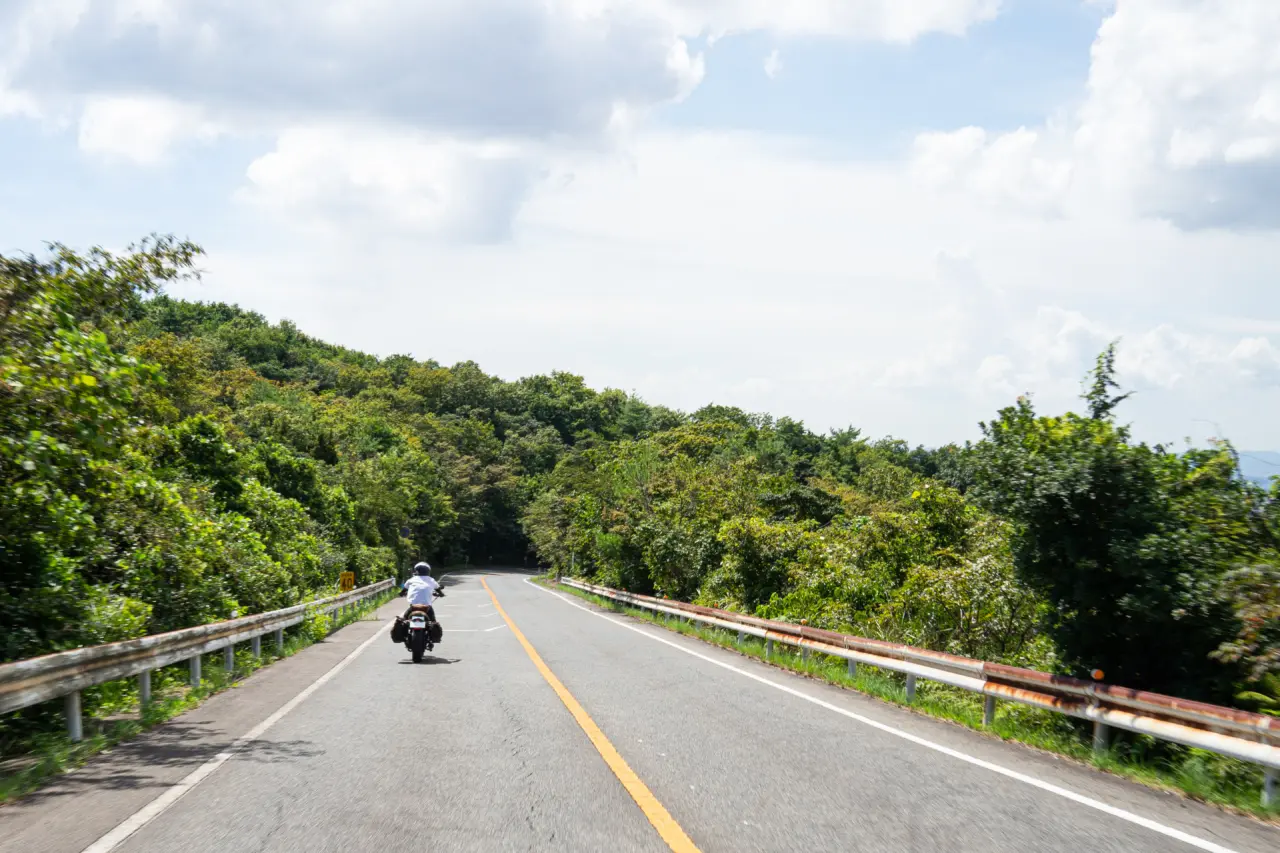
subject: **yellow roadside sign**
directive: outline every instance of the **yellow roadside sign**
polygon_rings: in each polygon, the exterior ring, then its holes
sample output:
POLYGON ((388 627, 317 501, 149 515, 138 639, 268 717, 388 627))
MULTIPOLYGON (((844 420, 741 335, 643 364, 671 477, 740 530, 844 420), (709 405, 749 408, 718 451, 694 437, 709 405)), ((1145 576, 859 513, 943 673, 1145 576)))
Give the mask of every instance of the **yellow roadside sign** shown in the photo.
POLYGON ((353 572, 348 571, 340 573, 339 580, 340 590, 343 592, 348 592, 355 588, 355 577, 353 572))

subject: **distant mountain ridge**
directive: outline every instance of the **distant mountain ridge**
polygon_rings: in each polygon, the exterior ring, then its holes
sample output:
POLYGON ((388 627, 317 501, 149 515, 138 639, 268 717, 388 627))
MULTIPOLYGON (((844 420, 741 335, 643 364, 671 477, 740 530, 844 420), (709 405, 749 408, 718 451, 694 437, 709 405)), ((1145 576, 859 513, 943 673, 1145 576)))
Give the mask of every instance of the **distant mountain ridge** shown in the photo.
POLYGON ((1247 478, 1263 485, 1269 485, 1273 476, 1280 475, 1280 452, 1272 451, 1239 451, 1241 473, 1247 478))

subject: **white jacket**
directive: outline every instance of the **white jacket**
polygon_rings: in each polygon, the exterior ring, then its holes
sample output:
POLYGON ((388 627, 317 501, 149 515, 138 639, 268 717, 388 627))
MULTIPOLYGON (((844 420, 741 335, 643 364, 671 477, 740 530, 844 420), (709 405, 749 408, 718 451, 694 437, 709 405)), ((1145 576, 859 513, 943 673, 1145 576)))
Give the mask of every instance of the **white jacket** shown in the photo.
POLYGON ((414 575, 403 584, 406 591, 407 602, 410 606, 423 604, 432 605, 434 591, 439 588, 439 584, 434 578, 427 576, 414 575))

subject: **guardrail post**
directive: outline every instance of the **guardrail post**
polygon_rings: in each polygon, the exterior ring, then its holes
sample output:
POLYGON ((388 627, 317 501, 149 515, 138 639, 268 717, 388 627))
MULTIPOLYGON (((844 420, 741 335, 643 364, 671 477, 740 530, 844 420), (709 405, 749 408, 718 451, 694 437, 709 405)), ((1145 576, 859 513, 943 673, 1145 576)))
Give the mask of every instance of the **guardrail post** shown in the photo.
POLYGON ((993 724, 994 720, 996 705, 996 697, 988 695, 984 699, 983 725, 988 728, 993 724))
POLYGON ((810 650, 806 647, 802 647, 801 651, 802 663, 807 664, 809 660, 810 654, 810 650))
POLYGON ((741 646, 744 641, 744 634, 742 631, 738 631, 737 634, 736 645, 741 646))
POLYGON ((233 672, 235 667, 234 645, 227 645, 224 650, 224 669, 229 673, 233 672))
POLYGON ((914 702, 916 689, 916 675, 908 674, 906 678, 906 699, 908 703, 914 702))
POLYGON ((192 687, 199 687, 201 680, 201 655, 196 655, 191 658, 189 662, 190 668, 190 683, 192 687))
POLYGON ((275 639, 277 650, 277 652, 283 653, 284 647, 284 632, 283 627, 275 630, 275 639))
POLYGON ((261 656, 261 635, 255 635, 251 640, 251 652, 255 658, 261 656))
POLYGON ((1094 725, 1093 744, 1093 752, 1098 755, 1103 754, 1108 751, 1110 736, 1110 727, 1103 723, 1096 721, 1094 725))
POLYGON ((1268 768, 1265 769, 1265 774, 1261 802, 1264 807, 1270 806, 1277 803, 1277 788, 1280 781, 1280 772, 1275 768, 1268 768))
POLYGON ((151 702, 152 695, 151 684, 151 670, 145 670, 138 675, 139 691, 139 700, 140 708, 145 709, 147 705, 151 702))
POLYGON ((773 639, 767 639, 765 646, 765 658, 768 659, 772 657, 773 651, 773 639))
POLYGON ((81 706, 81 695, 78 690, 64 696, 64 708, 69 739, 73 742, 80 742, 83 738, 81 706))
POLYGON ((856 679, 857 675, 857 662, 851 658, 847 660, 847 672, 850 679, 856 679))

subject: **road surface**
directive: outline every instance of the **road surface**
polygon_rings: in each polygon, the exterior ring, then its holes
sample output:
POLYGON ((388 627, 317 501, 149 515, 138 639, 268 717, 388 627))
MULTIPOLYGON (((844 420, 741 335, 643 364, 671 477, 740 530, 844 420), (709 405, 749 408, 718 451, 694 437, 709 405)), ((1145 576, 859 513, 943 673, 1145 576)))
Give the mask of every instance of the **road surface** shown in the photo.
POLYGON ((473 572, 449 576, 439 610, 446 637, 426 663, 413 665, 384 629, 400 600, 306 651, 261 671, 237 688, 0 811, 0 853, 205 853, 241 851, 795 851, 1280 851, 1280 830, 796 676, 549 591, 514 573, 473 572))

